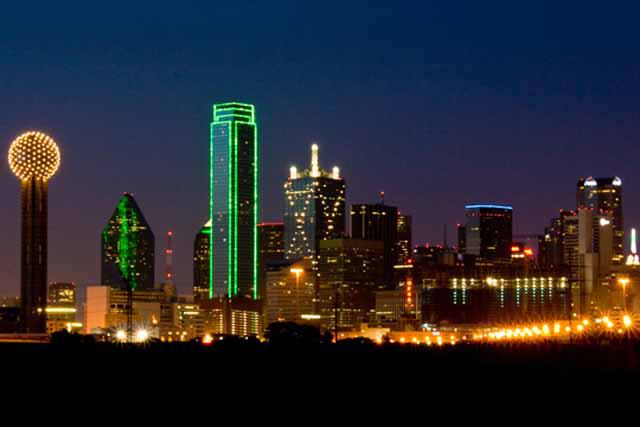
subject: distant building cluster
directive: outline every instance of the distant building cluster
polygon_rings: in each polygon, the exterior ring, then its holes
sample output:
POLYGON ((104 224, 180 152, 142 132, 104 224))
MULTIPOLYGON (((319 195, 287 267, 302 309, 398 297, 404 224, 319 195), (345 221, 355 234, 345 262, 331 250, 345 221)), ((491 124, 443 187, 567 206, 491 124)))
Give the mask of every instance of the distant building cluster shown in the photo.
MULTIPOLYGON (((309 324, 334 333, 354 333, 371 327, 391 331, 418 331, 436 327, 508 324, 534 320, 562 320, 619 311, 640 311, 632 284, 640 279, 635 229, 631 233, 630 251, 626 252, 621 178, 588 178, 578 180, 575 207, 560 210, 541 234, 517 235, 513 233, 514 207, 497 203, 471 203, 464 206, 464 220, 457 227, 456 242, 449 244, 445 225, 442 243, 413 245, 412 228, 419 218, 385 202, 384 192, 377 200, 347 205, 347 183, 337 166, 327 171, 320 166, 319 146, 313 143, 309 168, 291 167, 283 185, 283 220, 259 223, 259 150, 255 108, 249 104, 227 103, 214 105, 209 148, 209 210, 194 238, 192 294, 179 296, 174 283, 172 232, 167 232, 164 275, 160 284, 155 277, 155 236, 133 194, 124 193, 100 234, 101 260, 100 283, 86 287, 80 301, 74 284, 57 282, 46 287, 46 251, 34 262, 32 250, 46 246, 46 211, 35 210, 30 202, 34 197, 46 205, 46 184, 57 168, 56 159, 50 160, 52 172, 22 180, 23 208, 23 231, 22 300, 0 300, 0 331, 53 332, 62 329, 133 341, 137 335, 172 342, 218 335, 261 336, 269 323, 285 321, 309 324)), ((27 166, 21 165, 20 173, 27 173, 27 166)))

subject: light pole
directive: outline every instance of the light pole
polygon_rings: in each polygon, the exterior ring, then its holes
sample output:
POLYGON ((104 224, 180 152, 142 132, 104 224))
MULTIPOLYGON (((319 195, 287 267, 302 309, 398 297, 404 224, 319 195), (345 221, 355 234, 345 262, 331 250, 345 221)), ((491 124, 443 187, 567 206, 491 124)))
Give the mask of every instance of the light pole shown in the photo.
POLYGON ((301 317, 300 309, 299 296, 299 284, 300 276, 303 274, 304 270, 300 268, 291 268, 290 271, 291 273, 295 274, 296 280, 296 292, 295 290, 296 296, 296 321, 299 321, 301 317))
POLYGON ((630 281, 631 280, 627 277, 622 277, 618 279, 618 283, 622 286, 623 309, 626 314, 626 288, 630 281))

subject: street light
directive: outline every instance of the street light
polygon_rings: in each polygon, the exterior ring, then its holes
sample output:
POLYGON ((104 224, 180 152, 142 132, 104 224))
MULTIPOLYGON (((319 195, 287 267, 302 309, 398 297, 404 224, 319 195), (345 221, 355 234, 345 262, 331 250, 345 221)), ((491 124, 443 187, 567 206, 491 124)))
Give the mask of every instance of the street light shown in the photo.
POLYGON ((622 277, 618 279, 618 283, 622 286, 623 292, 623 308, 626 313, 626 288, 629 283, 630 283, 630 279, 627 277, 622 277))
POLYGON ((296 320, 299 320, 301 316, 300 310, 299 297, 299 283, 300 277, 304 272, 304 270, 300 268, 291 268, 290 271, 291 273, 295 274, 296 278, 296 320))

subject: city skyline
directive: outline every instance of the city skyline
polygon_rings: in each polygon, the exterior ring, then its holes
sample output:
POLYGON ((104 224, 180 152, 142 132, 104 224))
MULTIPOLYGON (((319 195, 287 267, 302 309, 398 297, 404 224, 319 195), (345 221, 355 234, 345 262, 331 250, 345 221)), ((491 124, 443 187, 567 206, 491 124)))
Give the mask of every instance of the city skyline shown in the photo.
MULTIPOLYGON (((245 58, 232 56, 229 67, 197 58, 190 49, 181 63, 177 51, 136 58, 148 45, 135 41, 121 52, 113 48, 106 53, 112 57, 91 57, 85 44, 64 45, 69 33, 38 49, 27 42, 16 46, 0 81, 11 107, 0 120, 0 140, 5 150, 16 135, 33 128, 51 134, 65 154, 64 165, 50 190, 49 281, 72 281, 79 285, 99 282, 99 233, 105 219, 123 192, 132 192, 139 201, 152 228, 161 235, 174 230, 176 282, 181 293, 191 290, 193 237, 207 220, 207 160, 202 154, 208 143, 207 123, 212 103, 238 98, 255 104, 260 112, 260 137, 263 156, 260 221, 282 220, 281 186, 292 164, 306 165, 309 144, 317 141, 325 158, 338 165, 349 183, 347 205, 376 202, 378 191, 385 190, 388 202, 413 217, 414 244, 441 241, 444 222, 454 231, 454 224, 463 221, 465 203, 506 203, 514 207, 514 234, 540 233, 559 209, 575 209, 575 186, 579 177, 621 176, 625 183, 625 225, 627 233, 640 217, 637 176, 630 158, 638 157, 637 113, 632 101, 640 91, 634 43, 626 42, 638 34, 621 11, 587 5, 580 12, 584 22, 574 32, 588 37, 582 42, 562 31, 561 17, 569 14, 562 6, 548 27, 559 43, 538 37, 528 37, 527 29, 537 35, 534 23, 515 33, 517 41, 530 41, 522 47, 529 60, 514 56, 515 44, 497 44, 487 56, 506 67, 505 71, 480 59, 480 50, 459 58, 445 54, 435 45, 395 49, 388 60, 396 69, 384 67, 370 42, 357 38, 366 47, 361 54, 349 44, 329 66, 312 71, 328 54, 319 48, 318 58, 296 44, 266 53, 255 61, 277 66, 260 81, 249 71, 237 72, 245 58), (223 89, 209 82, 211 72, 222 81, 231 76, 233 82, 223 89), (56 59, 56 54, 77 53, 68 65, 56 59), (291 87, 289 100, 283 101, 276 93, 291 87), (48 65, 46 76, 32 64, 40 61, 48 65), (602 22, 594 31, 588 23, 602 22), (80 210, 76 201, 81 199, 86 208, 80 210), (601 11, 604 21, 595 21, 601 11), (562 59, 571 50, 572 59, 562 59)), ((19 206, 15 202, 20 188, 5 166, 0 173, 0 188, 5 200, 0 231, 6 243, 0 251, 0 295, 17 295, 19 287, 19 206)), ((381 11, 364 12, 355 25, 389 44, 411 35, 413 30, 402 30, 396 35, 377 26, 381 11)), ((430 34, 462 55, 464 43, 444 37, 449 33, 440 26, 430 34)), ((354 35, 342 21, 328 44, 335 46, 342 36, 354 35)), ((323 13, 316 17, 298 10, 299 15, 311 18, 311 29, 319 29, 323 13)), ((175 25, 182 29, 193 16, 181 11, 175 25)), ((466 20, 455 26, 465 38, 479 27, 463 31, 466 20)), ((495 44, 498 33, 490 32, 479 37, 495 44)), ((195 39, 204 24, 196 19, 194 32, 187 34, 195 39)), ((135 34, 133 22, 124 22, 124 34, 135 34)), ((158 256, 155 277, 162 277, 163 265, 158 256)), ((533 12, 532 22, 540 24, 544 19, 533 12)), ((429 17, 435 11, 415 6, 429 17)), ((292 38, 297 26, 281 35, 292 38)), ((502 30, 516 30, 510 22, 502 30)), ((456 16, 446 8, 440 14, 456 16)))

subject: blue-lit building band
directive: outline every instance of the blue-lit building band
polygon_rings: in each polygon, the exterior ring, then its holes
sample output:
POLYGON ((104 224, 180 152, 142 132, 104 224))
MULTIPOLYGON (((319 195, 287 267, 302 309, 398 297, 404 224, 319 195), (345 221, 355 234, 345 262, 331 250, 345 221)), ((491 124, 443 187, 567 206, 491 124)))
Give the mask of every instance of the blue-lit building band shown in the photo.
POLYGON ((489 204, 471 204, 465 206, 465 212, 466 222, 464 227, 465 241, 464 254, 477 257, 478 259, 492 262, 499 261, 509 262, 511 257, 510 249, 512 241, 512 224, 513 210, 512 206, 489 204))

